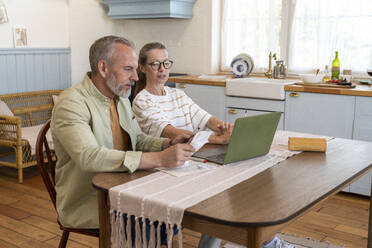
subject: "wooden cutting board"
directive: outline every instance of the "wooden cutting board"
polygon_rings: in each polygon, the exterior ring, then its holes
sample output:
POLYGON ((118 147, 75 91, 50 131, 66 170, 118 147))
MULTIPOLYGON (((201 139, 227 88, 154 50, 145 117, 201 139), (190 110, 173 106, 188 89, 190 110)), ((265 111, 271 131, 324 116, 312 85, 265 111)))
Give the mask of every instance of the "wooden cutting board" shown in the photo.
POLYGON ((295 83, 296 85, 309 86, 322 87, 339 88, 354 88, 357 86, 353 84, 351 85, 339 85, 335 84, 319 83, 310 83, 298 82, 300 83, 295 83))

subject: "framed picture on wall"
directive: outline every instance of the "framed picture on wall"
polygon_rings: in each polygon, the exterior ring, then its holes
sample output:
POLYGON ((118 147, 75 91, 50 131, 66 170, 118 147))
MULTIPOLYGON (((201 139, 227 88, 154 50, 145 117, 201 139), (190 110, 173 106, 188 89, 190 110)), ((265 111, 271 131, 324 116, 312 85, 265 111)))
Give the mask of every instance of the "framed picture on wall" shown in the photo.
POLYGON ((14 26, 13 29, 13 33, 14 47, 26 47, 27 45, 27 31, 25 27, 23 26, 14 26))

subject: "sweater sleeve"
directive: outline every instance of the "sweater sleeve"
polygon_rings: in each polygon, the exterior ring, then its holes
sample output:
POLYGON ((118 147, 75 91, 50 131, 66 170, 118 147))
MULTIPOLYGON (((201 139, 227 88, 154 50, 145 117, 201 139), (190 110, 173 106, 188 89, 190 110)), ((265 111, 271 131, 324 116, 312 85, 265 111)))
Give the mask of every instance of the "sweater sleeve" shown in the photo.
POLYGON ((149 135, 156 137, 160 137, 163 130, 168 124, 172 124, 168 117, 168 115, 164 112, 162 108, 152 101, 139 93, 135 99, 132 106, 133 112, 136 117, 138 123, 143 132, 149 135))
POLYGON ((211 115, 195 103, 191 98, 186 95, 183 91, 179 90, 179 94, 184 95, 183 100, 184 101, 188 104, 189 108, 190 117, 194 130, 199 130, 197 129, 204 130, 208 121, 211 117, 211 115))

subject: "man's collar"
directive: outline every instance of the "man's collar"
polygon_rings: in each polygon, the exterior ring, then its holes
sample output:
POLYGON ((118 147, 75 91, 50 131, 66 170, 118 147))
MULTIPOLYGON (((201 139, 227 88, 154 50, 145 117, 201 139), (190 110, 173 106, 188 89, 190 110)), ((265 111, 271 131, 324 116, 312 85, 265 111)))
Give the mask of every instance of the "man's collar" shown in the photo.
POLYGON ((91 78, 92 75, 91 72, 87 72, 83 80, 84 87, 85 87, 88 93, 88 94, 92 95, 96 97, 100 100, 105 101, 110 101, 110 98, 107 97, 102 94, 97 88, 92 81, 91 78))

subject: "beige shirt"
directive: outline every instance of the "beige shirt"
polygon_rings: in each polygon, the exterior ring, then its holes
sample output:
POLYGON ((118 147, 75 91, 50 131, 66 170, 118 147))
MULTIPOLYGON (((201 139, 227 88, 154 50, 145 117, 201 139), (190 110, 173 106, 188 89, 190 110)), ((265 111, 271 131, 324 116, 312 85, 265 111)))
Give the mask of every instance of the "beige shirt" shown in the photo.
POLYGON ((129 100, 125 98, 120 98, 117 103, 117 110, 121 128, 129 135, 133 151, 126 152, 114 149, 110 117, 110 99, 101 94, 86 74, 83 81, 61 93, 58 101, 53 110, 51 128, 56 154, 58 159, 56 167, 56 177, 57 209, 60 221, 65 227, 86 228, 98 228, 98 220, 97 194, 92 185, 92 178, 98 172, 121 171, 128 171, 133 172, 138 168, 142 153, 139 151, 160 151, 164 139, 147 136, 141 131, 131 110, 129 100))

